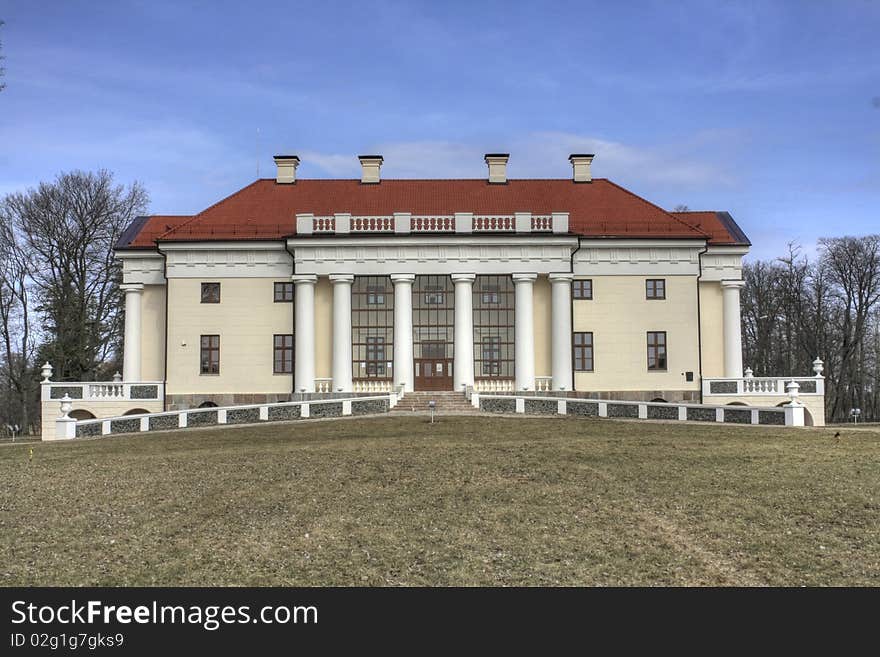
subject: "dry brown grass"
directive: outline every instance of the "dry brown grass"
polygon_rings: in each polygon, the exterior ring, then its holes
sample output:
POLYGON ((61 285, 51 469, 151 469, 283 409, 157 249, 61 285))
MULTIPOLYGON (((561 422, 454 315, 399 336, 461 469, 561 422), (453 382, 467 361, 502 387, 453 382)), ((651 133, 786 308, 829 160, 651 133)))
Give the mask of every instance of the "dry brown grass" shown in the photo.
POLYGON ((0 583, 7 585, 687 585, 880 585, 880 432, 846 432, 838 445, 829 431, 582 420, 482 417, 445 418, 431 427, 424 417, 393 417, 208 430, 1 448, 0 583))

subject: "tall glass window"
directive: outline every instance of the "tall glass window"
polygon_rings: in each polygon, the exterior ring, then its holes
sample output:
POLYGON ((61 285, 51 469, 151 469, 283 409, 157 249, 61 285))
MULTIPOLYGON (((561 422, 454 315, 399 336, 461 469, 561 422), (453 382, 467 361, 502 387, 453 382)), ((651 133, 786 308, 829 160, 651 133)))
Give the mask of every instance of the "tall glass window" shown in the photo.
POLYGON ((413 287, 413 341, 415 384, 417 390, 449 390, 452 386, 452 372, 454 352, 454 289, 450 276, 421 275, 416 277, 413 287))
POLYGON ((476 277, 473 288, 474 362, 476 379, 514 379, 515 297, 515 289, 510 275, 481 275, 476 277))
POLYGON ((357 276, 352 285, 352 379, 388 380, 392 379, 393 341, 393 286, 389 276, 357 276))

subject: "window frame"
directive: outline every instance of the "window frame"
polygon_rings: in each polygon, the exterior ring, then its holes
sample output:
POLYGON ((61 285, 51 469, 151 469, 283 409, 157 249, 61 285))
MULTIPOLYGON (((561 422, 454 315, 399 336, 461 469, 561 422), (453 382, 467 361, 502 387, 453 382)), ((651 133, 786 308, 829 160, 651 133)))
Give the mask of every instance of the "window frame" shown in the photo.
POLYGON ((368 378, 383 378, 387 376, 386 365, 388 360, 386 350, 386 343, 385 336, 374 336, 365 336, 365 353, 366 373, 368 378))
POLYGON ((574 372, 595 372, 595 350, 594 335, 592 331, 576 331, 572 333, 572 366, 574 372), (584 342, 579 345, 577 336, 589 336, 589 343, 584 342), (579 358, 582 362, 583 366, 578 368, 578 362, 579 358), (589 367, 586 367, 587 360, 589 360, 589 367))
POLYGON ((648 371, 668 371, 668 337, 666 331, 648 331, 646 336, 647 354, 647 367, 648 371), (653 356, 656 362, 653 367, 651 363, 652 355, 652 349, 656 350, 653 356), (658 366, 662 357, 662 367, 658 366), (661 335, 663 339, 658 339, 661 335))
POLYGON ((572 283, 572 298, 575 300, 593 300, 593 279, 575 279, 572 283), (589 295, 584 295, 584 287, 587 283, 589 287, 589 295))
POLYGON ((293 334, 273 334, 273 374, 293 374, 295 353, 293 334), (281 355, 281 369, 278 369, 279 355, 279 350, 281 355), (282 345, 278 344, 278 338, 282 338, 282 345), (288 354, 289 356, 289 366, 288 363, 288 354), (289 344, 287 344, 288 340, 289 337, 289 344))
POLYGON ((646 289, 645 287, 646 300, 666 300, 666 278, 658 278, 656 279, 646 279, 646 289), (658 295, 658 284, 663 293, 658 295), (653 296, 652 293, 652 286, 653 288, 653 296))
POLYGON ((220 374, 220 334, 204 334, 200 336, 200 375, 216 376, 220 374), (207 364, 207 371, 205 368, 205 357, 206 351, 208 355, 207 364), (206 337, 209 342, 207 348, 205 344, 206 337), (216 347, 212 343, 214 338, 216 338, 216 347), (212 359, 212 354, 216 354, 216 360, 212 359), (216 369, 211 366, 216 364, 216 369))
POLYGON ((201 282, 200 291, 200 304, 219 304, 221 301, 221 286, 220 282, 201 282), (216 299, 212 299, 206 295, 206 290, 211 289, 207 286, 216 286, 216 299))
POLYGON ((293 282, 273 282, 273 303, 290 303, 294 302, 295 286, 293 282), (282 291, 279 299, 279 289, 283 290, 282 291), (288 290, 289 292, 289 299, 288 296, 288 290))

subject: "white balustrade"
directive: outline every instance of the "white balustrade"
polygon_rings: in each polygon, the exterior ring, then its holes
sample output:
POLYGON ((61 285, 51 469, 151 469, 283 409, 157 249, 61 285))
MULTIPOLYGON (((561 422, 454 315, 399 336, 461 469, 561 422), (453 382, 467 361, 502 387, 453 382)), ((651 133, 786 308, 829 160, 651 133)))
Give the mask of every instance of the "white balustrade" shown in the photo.
POLYGON ((315 216, 313 219, 313 233, 331 233, 335 232, 336 221, 334 216, 315 216))
POLYGON ((543 392, 552 390, 552 376, 535 376, 535 383, 536 391, 543 392))
POLYGON ((350 232, 394 232, 394 220, 393 216, 351 216, 350 232))
POLYGON ((391 381, 379 380, 362 379, 353 381, 353 390, 357 393, 374 393, 391 392, 392 390, 391 381))
POLYGON ((413 215, 411 218, 411 232, 455 232, 455 219, 454 215, 413 215))
POLYGON ((478 392, 483 393, 492 392, 496 393, 501 392, 512 392, 514 389, 514 379, 479 379, 475 381, 474 389, 478 392))
POLYGON ((515 232, 558 233, 567 231, 568 213, 537 215, 529 213, 505 214, 483 214, 459 213, 459 225, 456 221, 456 215, 412 215, 408 213, 396 213, 392 215, 355 215, 343 214, 319 216, 304 214, 297 214, 297 234, 395 233, 428 233, 515 232), (408 231, 400 224, 407 220, 408 231))
POLYGON ((745 395, 787 396, 787 385, 793 381, 797 382, 802 390, 801 395, 824 395, 825 378, 821 376, 811 377, 762 377, 746 376, 738 378, 727 377, 719 378, 703 378, 703 395, 709 395, 730 396, 745 395))
POLYGON ((551 215, 532 215, 531 220, 531 232, 550 232, 553 230, 552 217, 551 215))
POLYGON ((473 232, 510 232, 515 231, 515 217, 512 215, 474 215, 473 220, 473 232))
POLYGON ((96 384, 90 384, 88 388, 88 399, 125 399, 125 392, 123 384, 109 383, 98 383, 96 384))
POLYGON ((162 400, 164 396, 164 383, 159 381, 129 382, 104 381, 100 382, 63 382, 43 381, 42 385, 41 396, 42 401, 56 400, 66 395, 71 397, 74 403, 85 401, 118 401, 141 400, 162 400), (53 395, 53 388, 61 391, 53 395), (154 388, 156 394, 151 394, 154 388))
POLYGON ((332 378, 315 378, 315 392, 320 393, 328 393, 333 392, 332 383, 332 378))

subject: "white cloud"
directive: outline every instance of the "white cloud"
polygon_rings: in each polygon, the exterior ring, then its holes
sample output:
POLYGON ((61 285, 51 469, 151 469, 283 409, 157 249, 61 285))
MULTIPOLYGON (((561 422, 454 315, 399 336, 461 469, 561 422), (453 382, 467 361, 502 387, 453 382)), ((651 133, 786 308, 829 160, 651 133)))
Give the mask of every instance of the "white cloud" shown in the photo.
MULTIPOLYGON (((566 177, 570 175, 569 154, 575 152, 595 152, 594 175, 632 182, 700 187, 705 186, 729 185, 734 177, 720 165, 699 154, 707 138, 696 135, 689 144, 677 144, 659 147, 643 147, 582 135, 559 132, 535 132, 500 145, 442 141, 390 142, 375 144, 371 150, 384 156, 383 176, 390 178, 481 178, 486 174, 483 156, 486 152, 510 151, 509 175, 513 178, 543 178, 566 177)), ((334 176, 356 177, 360 173, 356 155, 306 151, 301 154, 305 163, 314 164, 327 174, 334 176)))

